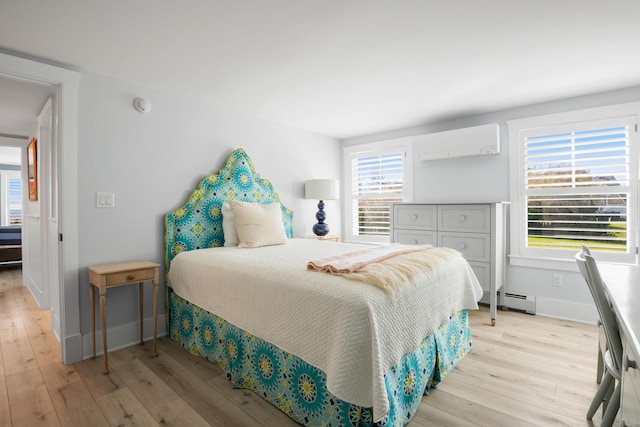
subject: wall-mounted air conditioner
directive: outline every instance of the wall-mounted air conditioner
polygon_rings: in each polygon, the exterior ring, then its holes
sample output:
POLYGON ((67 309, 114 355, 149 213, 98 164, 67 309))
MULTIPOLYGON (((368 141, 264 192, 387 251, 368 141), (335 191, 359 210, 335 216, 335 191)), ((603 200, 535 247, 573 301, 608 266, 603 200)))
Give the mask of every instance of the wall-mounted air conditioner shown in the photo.
POLYGON ((419 135, 414 137, 414 152, 418 160, 424 161, 473 156, 496 154, 500 154, 500 131, 498 123, 465 128, 435 133, 419 135))

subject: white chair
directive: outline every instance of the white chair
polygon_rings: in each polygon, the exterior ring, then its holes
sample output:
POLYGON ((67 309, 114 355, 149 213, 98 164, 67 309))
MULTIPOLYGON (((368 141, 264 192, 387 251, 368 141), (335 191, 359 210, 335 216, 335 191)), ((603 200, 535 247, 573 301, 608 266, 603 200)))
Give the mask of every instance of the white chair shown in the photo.
POLYGON ((600 384, 604 373, 604 357, 606 350, 607 340, 605 335, 604 328, 600 320, 601 319, 597 319, 598 335, 597 365, 596 380, 597 383, 600 384))
POLYGON ((609 300, 605 286, 600 274, 595 260, 592 256, 587 246, 582 246, 582 250, 575 256, 579 269, 588 286, 596 305, 605 334, 607 343, 604 358, 604 375, 588 410, 586 418, 590 420, 601 405, 603 405, 603 416, 601 426, 611 427, 620 407, 622 350, 622 346, 617 319, 609 300), (615 383, 613 393, 609 392, 615 383))

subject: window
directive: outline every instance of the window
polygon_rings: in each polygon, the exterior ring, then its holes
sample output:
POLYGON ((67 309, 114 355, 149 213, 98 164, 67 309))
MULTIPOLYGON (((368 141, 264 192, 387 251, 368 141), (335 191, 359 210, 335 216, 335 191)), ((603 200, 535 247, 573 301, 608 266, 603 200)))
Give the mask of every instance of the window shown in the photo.
POLYGON ((19 176, 8 176, 8 225, 17 225, 22 224, 22 183, 19 176))
MULTIPOLYGON (((22 184, 21 175, 19 170, 7 169, 2 169, 0 172, 0 225, 18 225, 22 224, 22 184)), ((4 165, 6 168, 10 168, 11 166, 4 165)))
POLYGON ((607 261, 635 263, 636 253, 637 184, 638 180, 636 115, 624 115, 611 118, 614 112, 625 112, 610 108, 518 121, 509 123, 513 151, 511 159, 512 181, 512 212, 512 250, 516 256, 536 258, 572 259, 583 244, 598 252, 598 258, 607 261))
POLYGON ((411 138, 401 138, 372 145, 349 147, 345 148, 345 163, 344 172, 346 180, 345 222, 346 226, 345 240, 375 243, 388 243, 390 239, 390 207, 392 203, 408 201, 411 187, 411 173, 410 148, 411 138))

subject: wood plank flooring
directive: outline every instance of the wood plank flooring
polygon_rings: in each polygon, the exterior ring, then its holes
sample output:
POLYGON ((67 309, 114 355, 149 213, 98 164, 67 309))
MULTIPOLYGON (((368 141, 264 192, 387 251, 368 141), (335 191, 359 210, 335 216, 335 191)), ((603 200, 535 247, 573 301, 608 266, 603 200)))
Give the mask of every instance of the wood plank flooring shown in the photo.
MULTIPOLYGON (((21 281, 20 269, 0 269, 0 426, 182 426, 293 426, 297 424, 250 391, 233 389, 219 368, 204 360, 191 355, 166 337, 158 340, 159 358, 150 358, 152 344, 138 345, 110 353, 110 375, 102 375, 103 361, 101 357, 67 366, 60 363, 60 346, 51 331, 48 312, 40 311, 21 281)), ((513 312, 499 312, 496 327, 489 326, 487 308, 470 315, 473 337, 473 350, 440 385, 421 401, 421 406, 410 426, 590 426, 595 424, 585 420, 586 410, 597 387, 595 379, 596 365, 597 331, 594 326, 513 312)), ((600 410, 594 419, 597 426, 601 415, 600 410)))

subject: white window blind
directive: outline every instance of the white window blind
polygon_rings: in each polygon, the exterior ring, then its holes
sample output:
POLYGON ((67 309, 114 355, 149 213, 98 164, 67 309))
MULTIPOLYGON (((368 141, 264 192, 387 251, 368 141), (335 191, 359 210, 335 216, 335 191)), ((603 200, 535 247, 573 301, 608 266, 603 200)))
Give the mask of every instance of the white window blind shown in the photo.
POLYGON ((554 252, 563 251, 573 254, 585 243, 593 250, 629 256, 635 254, 635 229, 632 218, 635 218, 637 170, 635 154, 635 117, 622 117, 614 119, 598 120, 528 129, 520 132, 521 157, 520 179, 526 218, 523 229, 526 234, 523 245, 530 250, 554 252))
POLYGON ((352 158, 352 195, 353 211, 358 213, 353 218, 353 235, 390 236, 390 203, 402 201, 403 175, 403 152, 352 158))
POLYGON ((348 189, 345 195, 344 213, 345 221, 344 237, 346 241, 353 241, 367 243, 388 243, 390 239, 390 207, 392 203, 410 201, 412 173, 410 154, 412 138, 408 137, 357 146, 345 147, 344 166, 345 188, 348 189))
POLYGON ((17 176, 9 176, 8 181, 8 220, 10 225, 22 224, 22 186, 21 179, 17 176))

